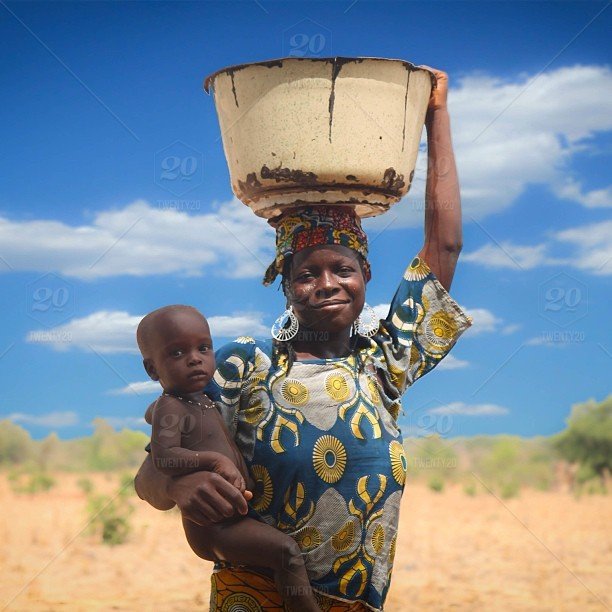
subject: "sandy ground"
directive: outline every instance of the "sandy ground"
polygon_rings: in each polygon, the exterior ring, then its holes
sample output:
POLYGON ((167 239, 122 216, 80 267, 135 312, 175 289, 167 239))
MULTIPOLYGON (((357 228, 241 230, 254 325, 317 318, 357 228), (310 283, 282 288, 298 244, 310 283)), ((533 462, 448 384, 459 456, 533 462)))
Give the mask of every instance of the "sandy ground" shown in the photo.
MULTIPOLYGON (((612 496, 585 496, 578 500, 564 493, 525 491, 517 498, 503 501, 485 493, 469 498, 458 486, 437 494, 418 484, 408 485, 405 492, 393 580, 386 608, 387 612, 418 610, 515 610, 562 611, 604 610, 612 608, 612 496)), ((178 511, 156 512, 134 496, 133 530, 128 543, 114 547, 105 546, 87 533, 86 498, 76 485, 77 476, 64 475, 50 492, 33 495, 14 495, 4 476, 0 474, 0 600, 3 610, 157 610, 170 611, 207 610, 211 565, 195 557, 183 539, 178 511)), ((91 476, 98 491, 116 491, 119 477, 91 476)))

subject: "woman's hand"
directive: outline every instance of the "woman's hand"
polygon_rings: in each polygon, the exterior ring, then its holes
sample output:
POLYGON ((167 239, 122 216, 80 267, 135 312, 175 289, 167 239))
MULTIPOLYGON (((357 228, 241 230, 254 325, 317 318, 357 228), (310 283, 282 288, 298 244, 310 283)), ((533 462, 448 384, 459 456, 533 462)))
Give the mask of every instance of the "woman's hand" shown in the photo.
POLYGON ((205 525, 210 522, 220 522, 228 518, 238 515, 246 515, 248 511, 247 500, 252 499, 252 493, 248 491, 242 492, 220 475, 213 472, 201 471, 178 477, 170 478, 167 488, 167 496, 176 503, 184 517, 200 525, 205 525))
POLYGON ((432 90, 428 105, 427 114, 427 118, 430 119, 430 117, 436 110, 447 110, 448 76, 445 72, 423 65, 419 68, 423 68, 433 72, 436 78, 436 85, 432 90))
POLYGON ((241 473, 231 460, 223 455, 219 454, 218 458, 216 459, 211 467, 211 471, 223 477, 224 479, 244 493, 246 489, 246 483, 241 473))

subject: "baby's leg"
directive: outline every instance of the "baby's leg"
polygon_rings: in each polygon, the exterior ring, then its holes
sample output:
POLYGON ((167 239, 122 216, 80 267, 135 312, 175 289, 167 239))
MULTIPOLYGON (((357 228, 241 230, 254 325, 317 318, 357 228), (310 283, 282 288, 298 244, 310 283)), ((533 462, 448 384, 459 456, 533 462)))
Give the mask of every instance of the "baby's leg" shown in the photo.
POLYGON ((273 569, 276 584, 288 610, 298 612, 319 612, 320 610, 310 585, 299 547, 291 537, 268 525, 248 517, 244 517, 236 520, 213 524, 203 527, 183 518, 183 524, 189 544, 197 555, 207 560, 228 562, 234 565, 243 565, 273 569))

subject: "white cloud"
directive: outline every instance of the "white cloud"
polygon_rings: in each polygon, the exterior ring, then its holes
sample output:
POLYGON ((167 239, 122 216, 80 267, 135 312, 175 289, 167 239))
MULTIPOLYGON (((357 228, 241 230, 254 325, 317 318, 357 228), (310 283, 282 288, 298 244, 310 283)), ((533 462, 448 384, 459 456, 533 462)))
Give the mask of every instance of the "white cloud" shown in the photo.
POLYGON ((461 261, 473 262, 491 268, 508 268, 517 270, 534 268, 548 262, 546 254, 547 246, 543 244, 532 246, 525 246, 517 245, 508 241, 504 241, 498 244, 486 244, 478 249, 469 253, 461 254, 461 261))
MULTIPOLYGON (((26 341, 31 343, 46 344, 55 350, 62 351, 73 349, 103 353, 139 353, 136 341, 136 328, 144 315, 131 315, 124 311, 99 311, 82 318, 72 320, 66 324, 47 330, 34 330, 27 334, 26 341)), ((269 328, 263 324, 263 313, 253 312, 251 313, 233 313, 232 315, 212 316, 208 318, 213 337, 236 337, 241 335, 262 336, 269 336, 269 328)))
POLYGON ((612 275, 612 220, 610 220, 556 232, 553 237, 557 241, 572 246, 574 250, 569 259, 569 263, 572 267, 589 272, 596 275, 612 275))
POLYGON ((53 328, 46 336, 44 329, 29 332, 26 338, 27 342, 46 344, 59 351, 63 351, 75 348, 88 351, 96 351, 102 353, 138 353, 135 336, 138 324, 144 315, 140 316, 135 316, 123 311, 99 311, 82 318, 74 319, 64 325, 53 328), (69 341, 62 341, 61 338, 69 338, 69 341))
MULTIPOLYGON (((549 71, 538 76, 524 75, 512 82, 480 74, 467 76, 450 83, 449 100, 454 145, 466 222, 472 217, 476 220, 508 208, 529 184, 544 184, 561 197, 571 199, 587 207, 611 206, 610 187, 586 192, 579 181, 571 176, 571 162, 574 154, 590 150, 592 146, 590 139, 595 135, 612 129, 612 71, 608 66, 575 66, 549 71)), ((365 223, 367 228, 380 231, 392 221, 392 226, 417 227, 422 226, 424 191, 426 172, 426 155, 420 154, 411 192, 387 214, 365 223)), ((525 267, 529 267, 529 252, 524 252, 525 267)))
POLYGON ((436 368, 438 370, 451 370, 464 368, 470 365, 468 361, 459 359, 455 357, 451 354, 448 354, 439 364, 436 368))
POLYGON ((230 316, 219 315, 207 317, 213 336, 217 337, 235 337, 245 335, 259 337, 270 337, 270 326, 263 325, 263 313, 257 312, 252 312, 248 313, 235 313, 230 316))
POLYGON ((499 332, 505 335, 513 333, 521 326, 517 324, 504 324, 504 319, 496 316, 489 310, 485 308, 467 308, 462 306, 462 308, 473 320, 473 324, 465 333, 465 337, 477 335, 481 333, 488 333, 499 332))
POLYGON ((520 246, 505 240, 499 245, 487 244, 472 252, 462 255, 462 261, 472 262, 490 268, 507 268, 517 270, 546 266, 564 265, 596 275, 612 275, 612 221, 603 221, 551 233, 547 242, 534 246, 520 246), (549 253, 562 247, 567 252, 565 257, 554 257, 549 253))
POLYGON ((467 404, 463 402, 453 402, 434 408, 428 411, 430 414, 451 415, 477 416, 500 415, 504 415, 510 412, 507 408, 494 404, 467 404))
POLYGON ((373 306, 373 310, 375 311, 377 318, 381 319, 385 319, 389 313, 390 303, 384 303, 373 306))
POLYGON ((133 382, 124 387, 111 390, 107 393, 110 395, 129 395, 133 394, 137 395, 156 394, 162 393, 162 388, 158 381, 149 380, 147 381, 143 381, 133 382))
POLYGON ((543 346, 555 348, 563 348, 569 346, 575 346, 585 342, 586 336, 584 331, 564 330, 560 330, 556 331, 549 331, 543 332, 538 336, 533 337, 524 342, 526 346, 543 346))
POLYGON ((475 308, 471 309, 463 308, 466 313, 473 319, 473 325, 465 332, 474 335, 481 333, 492 332, 496 331, 500 326, 503 320, 495 316, 490 310, 483 308, 475 308))
POLYGON ((555 190, 556 195, 561 198, 573 200, 589 208, 612 207, 612 187, 593 190, 585 192, 581 184, 575 180, 569 179, 555 190))
POLYGON ((30 414, 19 412, 15 412, 4 417, 16 423, 22 423, 36 426, 56 428, 68 427, 78 423, 78 417, 76 413, 71 411, 57 411, 39 415, 30 414))
POLYGON ((544 346, 556 348, 561 348, 567 344, 566 342, 558 340, 543 334, 543 335, 533 337, 529 339, 525 342, 525 345, 530 346, 544 346))
POLYGON ((273 231, 264 220, 258 218, 245 206, 236 200, 221 204, 212 213, 193 215, 176 209, 155 207, 141 199, 124 207, 97 213, 90 225, 74 226, 51 220, 15 221, 0 217, 0 241, 3 245, 3 257, 13 270, 55 271, 67 276, 88 279, 120 275, 143 276, 164 274, 201 275, 204 270, 235 278, 263 275, 264 270, 272 258, 273 231))

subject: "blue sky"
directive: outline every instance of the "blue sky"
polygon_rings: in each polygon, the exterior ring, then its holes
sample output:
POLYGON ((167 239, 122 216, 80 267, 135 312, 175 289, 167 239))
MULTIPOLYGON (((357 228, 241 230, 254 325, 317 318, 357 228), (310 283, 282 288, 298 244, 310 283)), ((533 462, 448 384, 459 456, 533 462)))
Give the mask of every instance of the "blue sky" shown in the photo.
MULTIPOLYGON (((573 402, 603 398, 611 391, 612 335, 608 321, 612 267, 612 194, 609 171, 612 148, 612 78, 609 39, 612 10, 598 2, 311 2, 244 2, 130 3, 0 3, 1 79, 0 264, 3 323, 0 329, 0 417, 13 419, 39 438, 55 430, 62 438, 89 434, 93 417, 107 417, 116 426, 142 427, 141 414, 158 391, 147 382, 134 341, 134 327, 145 312, 169 303, 194 304, 209 317, 217 345, 245 332, 262 338, 284 306, 279 291, 261 286, 260 278, 272 255, 273 233, 244 206, 233 199, 213 100, 202 92, 202 77, 224 66, 300 53, 401 58, 447 70, 451 81, 449 103, 464 206, 464 248, 450 294, 474 316, 475 326, 462 337, 449 358, 405 394, 402 422, 405 433, 423 430, 450 435, 497 434, 548 435, 562 429, 573 402), (193 164, 182 177, 163 178, 164 161, 174 156, 193 164)), ((379 307, 389 302, 405 266, 422 245, 422 198, 425 156, 421 154, 412 191, 384 217, 365 223, 370 236, 373 279, 368 288, 368 303, 379 307)))

